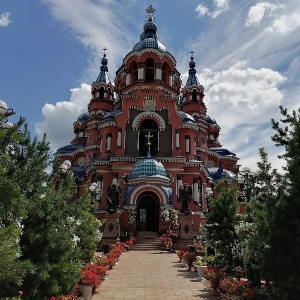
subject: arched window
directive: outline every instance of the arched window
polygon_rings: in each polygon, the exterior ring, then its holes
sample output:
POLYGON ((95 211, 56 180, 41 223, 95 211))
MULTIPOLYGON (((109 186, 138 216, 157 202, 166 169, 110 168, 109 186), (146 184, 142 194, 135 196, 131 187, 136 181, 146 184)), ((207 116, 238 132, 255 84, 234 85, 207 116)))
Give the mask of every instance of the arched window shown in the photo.
POLYGON ((165 84, 169 84, 169 82, 168 78, 169 74, 168 69, 169 69, 167 63, 164 63, 162 69, 162 82, 167 83, 165 84))
POLYGON ((146 65, 145 80, 147 82, 153 82, 154 80, 154 63, 153 59, 149 59, 146 61, 146 65))
POLYGON ((146 155, 148 151, 148 144, 147 146, 148 140, 148 135, 150 132, 150 141, 151 145, 150 147, 151 155, 154 155, 153 156, 158 154, 158 128, 157 124, 154 120, 150 119, 143 120, 140 126, 139 145, 139 155, 146 155))
POLYGON ((99 92, 99 97, 100 99, 104 99, 104 87, 100 87, 99 92))
POLYGON ((132 83, 136 83, 138 80, 138 67, 136 62, 135 61, 132 65, 132 83))
POLYGON ((196 89, 193 89, 192 94, 192 101, 195 102, 197 101, 197 93, 196 89))

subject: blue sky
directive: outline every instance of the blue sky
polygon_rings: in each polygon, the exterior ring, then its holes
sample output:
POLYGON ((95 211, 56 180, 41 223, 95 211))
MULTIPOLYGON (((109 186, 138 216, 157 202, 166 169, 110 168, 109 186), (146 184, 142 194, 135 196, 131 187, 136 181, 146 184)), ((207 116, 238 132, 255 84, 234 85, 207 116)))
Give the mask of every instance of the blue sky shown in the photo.
POLYGON ((241 1, 237 0, 169 0, 157 1, 120 0, 26 0, 0 0, 0 98, 18 113, 9 119, 14 122, 21 116, 26 118, 32 135, 40 137, 46 131, 53 150, 68 143, 73 139, 72 124, 81 113, 86 111, 90 96, 90 84, 97 78, 104 46, 108 49, 107 54, 110 79, 113 83, 116 69, 121 66, 122 60, 138 41, 143 28, 145 16, 144 10, 151 3, 156 10, 155 18, 158 29, 158 38, 177 60, 177 69, 181 72, 184 85, 186 81, 190 53, 193 49, 198 77, 205 90, 205 100, 209 115, 215 118, 221 127, 220 140, 224 147, 236 153, 240 160, 240 165, 256 169, 259 147, 265 147, 274 166, 279 168, 283 163, 276 158, 281 150, 275 147, 269 136, 274 133, 271 129, 271 118, 279 119, 279 104, 291 110, 299 108, 300 99, 300 0, 241 1))

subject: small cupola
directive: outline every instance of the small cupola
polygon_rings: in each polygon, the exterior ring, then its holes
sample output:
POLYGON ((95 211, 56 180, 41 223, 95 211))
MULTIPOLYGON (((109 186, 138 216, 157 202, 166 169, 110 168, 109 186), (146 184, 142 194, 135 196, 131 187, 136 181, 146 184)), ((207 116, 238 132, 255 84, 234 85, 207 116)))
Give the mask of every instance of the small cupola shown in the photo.
POLYGON ((190 58, 189 67, 188 78, 186 84, 182 90, 183 98, 183 104, 185 104, 195 102, 203 102, 204 92, 204 87, 200 84, 198 79, 197 77, 197 73, 195 67, 196 66, 193 55, 195 53, 192 51, 190 52, 191 56, 190 58))

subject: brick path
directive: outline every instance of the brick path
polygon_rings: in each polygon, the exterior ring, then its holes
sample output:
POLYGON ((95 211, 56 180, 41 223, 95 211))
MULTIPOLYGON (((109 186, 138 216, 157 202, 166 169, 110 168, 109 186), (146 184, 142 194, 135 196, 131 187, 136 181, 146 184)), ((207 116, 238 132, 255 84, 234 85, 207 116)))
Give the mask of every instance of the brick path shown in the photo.
POLYGON ((201 282, 197 280, 197 273, 187 271, 187 268, 182 266, 179 262, 176 254, 161 250, 132 250, 123 253, 117 265, 113 269, 109 271, 109 278, 102 283, 99 288, 98 293, 93 295, 92 300, 131 299, 181 299, 197 299, 216 300, 220 298, 211 295, 211 290, 209 286, 209 282, 205 280, 201 282))

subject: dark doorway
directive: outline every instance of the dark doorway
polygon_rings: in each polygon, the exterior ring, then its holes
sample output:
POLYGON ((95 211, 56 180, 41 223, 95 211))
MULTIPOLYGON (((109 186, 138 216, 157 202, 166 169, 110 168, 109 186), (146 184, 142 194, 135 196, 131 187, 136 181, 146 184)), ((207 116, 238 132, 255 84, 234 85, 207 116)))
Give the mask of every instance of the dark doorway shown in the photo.
POLYGON ((141 196, 137 209, 137 230, 140 231, 147 231, 158 232, 158 206, 157 201, 153 195, 149 194, 146 194, 141 196))

